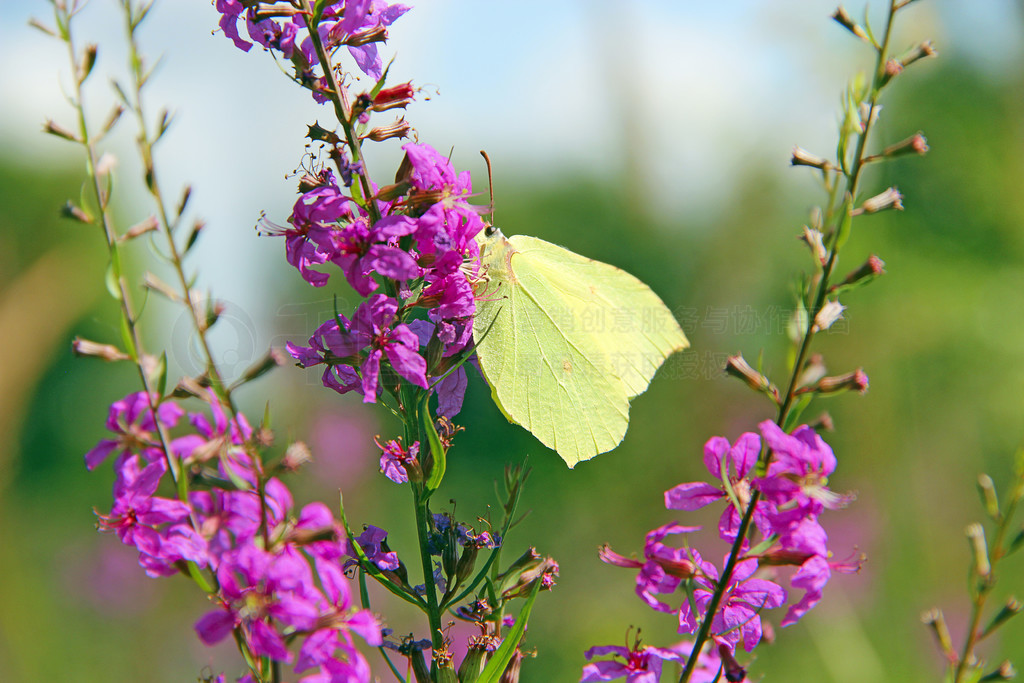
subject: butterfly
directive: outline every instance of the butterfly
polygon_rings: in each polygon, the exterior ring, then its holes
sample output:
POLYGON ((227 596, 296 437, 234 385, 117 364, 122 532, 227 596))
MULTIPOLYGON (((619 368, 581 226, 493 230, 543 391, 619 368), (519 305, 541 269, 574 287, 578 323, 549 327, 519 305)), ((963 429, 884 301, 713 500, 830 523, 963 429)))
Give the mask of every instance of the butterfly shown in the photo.
POLYGON ((657 370, 670 355, 690 345, 670 310, 650 288, 634 276, 614 266, 584 257, 557 245, 530 236, 516 235, 507 238, 493 224, 477 235, 483 279, 478 289, 473 331, 479 363, 496 404, 510 421, 521 425, 545 445, 556 451, 569 467, 619 446, 628 429, 630 399, 645 391, 657 370))

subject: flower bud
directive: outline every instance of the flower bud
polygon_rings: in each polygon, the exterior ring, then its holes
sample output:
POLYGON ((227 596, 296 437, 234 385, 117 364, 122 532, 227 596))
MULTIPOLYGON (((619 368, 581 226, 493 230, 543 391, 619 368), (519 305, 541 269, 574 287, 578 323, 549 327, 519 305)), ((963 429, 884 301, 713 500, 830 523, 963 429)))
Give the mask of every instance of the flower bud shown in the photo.
POLYGON ((876 123, 883 108, 882 105, 876 104, 873 106, 867 102, 861 102, 858 108, 858 116, 861 132, 865 131, 867 127, 876 123))
POLYGON ((360 32, 348 37, 343 43, 351 47, 359 47, 370 43, 387 41, 387 32, 386 27, 381 24, 366 31, 360 32))
POLYGON ((823 377, 812 386, 807 386, 796 393, 806 393, 811 392, 823 394, 835 394, 850 390, 854 390, 861 394, 865 394, 869 386, 868 376, 859 368, 853 372, 838 376, 828 377, 823 377))
POLYGON ((284 456, 280 464, 281 468, 289 472, 296 472, 304 465, 312 461, 312 455, 308 446, 303 441, 296 441, 288 445, 284 456))
POLYGON ((979 679, 979 683, 987 681, 1000 681, 1011 680, 1016 677, 1016 671, 1012 663, 1008 660, 1004 660, 997 669, 989 673, 979 679))
POLYGON ((814 326, 815 332, 825 330, 841 318, 845 307, 835 300, 827 300, 815 317, 814 326))
POLYGON ((468 579, 472 574, 475 566, 479 548, 475 543, 470 543, 464 547, 455 570, 455 575, 456 583, 460 583, 468 579))
POLYGON ((972 549, 974 560, 975 570, 979 577, 984 579, 989 577, 991 573, 991 566, 988 555, 987 544, 983 527, 977 523, 972 523, 967 527, 965 532, 972 549))
POLYGON ((524 657, 523 653, 517 648, 513 654, 499 680, 499 683, 518 683, 520 676, 521 663, 524 657))
POLYGON ((777 403, 779 399, 779 393, 777 388, 769 381, 767 377, 757 371, 740 355, 728 357, 725 372, 729 375, 739 378, 751 388, 760 393, 765 393, 777 403))
POLYGON ((96 61, 98 50, 97 45, 91 43, 86 45, 83 51, 82 59, 79 65, 78 82, 80 85, 86 80, 92 71, 96 61))
POLYGON ((990 476, 986 474, 979 475, 977 485, 984 505, 987 513, 991 519, 998 520, 1000 515, 998 499, 994 483, 990 476))
POLYGON ((845 9, 840 5, 833 14, 832 18, 838 23, 860 39, 870 43, 869 37, 861 26, 856 23, 849 15, 845 9))
POLYGON ((458 669, 458 678, 461 683, 475 683, 481 672, 485 662, 485 656, 497 649, 499 643, 498 639, 492 636, 482 635, 480 636, 473 636, 469 638, 467 651, 458 669))
POLYGON ((52 120, 49 119, 44 122, 44 132, 75 142, 80 142, 79 138, 73 133, 52 120))
POLYGON ((61 208, 61 216, 67 218, 73 219, 85 224, 92 224, 95 218, 83 209, 73 204, 68 200, 61 208))
POLYGON ((842 289, 847 289, 860 286, 867 284, 881 275, 885 273, 884 268, 884 263, 880 258, 875 255, 871 255, 861 266, 847 275, 842 282, 832 287, 830 291, 835 292, 842 289))
POLYGON ((909 154, 925 155, 929 150, 926 139, 920 131, 912 136, 885 148, 878 154, 866 157, 864 161, 873 161, 885 158, 892 158, 909 154))
POLYGON ((823 358, 822 354, 812 354, 805 363, 797 379, 796 387, 806 387, 814 384, 823 378, 827 370, 823 358))
POLYGON ((803 233, 800 237, 808 246, 813 256, 820 265, 826 265, 828 254, 823 242, 823 235, 819 230, 803 226, 803 233))
POLYGON ((832 164, 827 160, 812 154, 798 146, 793 148, 791 159, 791 165, 796 166, 806 166, 820 169, 824 171, 834 168, 832 164))
POLYGON ((738 683, 746 680, 746 670, 738 663, 733 654, 733 649, 724 643, 720 643, 718 648, 723 670, 725 675, 725 680, 731 683, 738 683))
POLYGON ((411 126, 402 118, 389 125, 372 128, 363 138, 378 142, 393 138, 398 138, 402 139, 406 138, 411 130, 411 126))
POLYGON ((423 653, 421 649, 416 649, 408 655, 410 663, 416 683, 433 683, 429 668, 427 667, 423 653))
POLYGON ((415 90, 412 86, 410 81, 390 88, 382 89, 372 100, 371 108, 375 111, 383 111, 395 108, 404 108, 413 101, 415 94, 415 90))
POLYGON ((893 58, 888 60, 885 65, 881 82, 883 86, 888 83, 903 71, 903 64, 898 60, 893 58))
POLYGON ((861 207, 852 211, 850 214, 855 216, 865 213, 869 214, 878 212, 889 209, 903 210, 902 197, 901 193, 894 187, 891 187, 880 194, 866 200, 862 203, 861 207))
POLYGON ((1011 618, 1020 613, 1024 605, 1015 598, 1011 597, 983 631, 980 637, 984 638, 993 632, 1011 618))
POLYGON ((252 381, 260 377, 276 367, 284 365, 285 359, 281 352, 275 348, 270 348, 263 357, 246 369, 241 378, 237 381, 236 386, 252 381))
POLYGON ((955 652, 950 634, 946 623, 942 611, 936 608, 924 613, 921 618, 922 622, 926 625, 930 627, 936 639, 943 654, 951 661, 956 661, 958 655, 955 652))
POLYGON ((502 586, 508 586, 501 593, 502 599, 509 599, 517 597, 524 597, 530 593, 534 583, 538 580, 542 582, 542 588, 550 588, 553 584, 553 577, 558 575, 558 564, 551 557, 541 558, 532 547, 512 565, 503 577, 502 586))
POLYGON ((899 58, 899 62, 904 68, 923 58, 934 57, 938 54, 930 40, 926 40, 911 49, 899 58))
POLYGON ((106 361, 117 361, 130 359, 130 357, 115 346, 91 341, 76 336, 72 342, 72 350, 75 355, 82 357, 96 357, 106 361))
POLYGON ((823 412, 813 421, 808 424, 815 431, 819 433, 824 432, 830 432, 834 431, 834 423, 831 415, 827 412, 823 412))

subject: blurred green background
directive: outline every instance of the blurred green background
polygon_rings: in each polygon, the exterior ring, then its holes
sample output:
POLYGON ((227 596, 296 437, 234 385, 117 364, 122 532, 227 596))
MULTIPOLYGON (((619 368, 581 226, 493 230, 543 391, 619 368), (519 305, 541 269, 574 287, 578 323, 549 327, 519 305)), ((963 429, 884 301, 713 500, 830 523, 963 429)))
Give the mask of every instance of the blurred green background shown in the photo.
MULTIPOLYGON (((838 270, 852 270, 873 252, 886 261, 886 277, 846 297, 847 320, 816 345, 834 374, 862 366, 872 379, 869 394, 821 401, 838 427, 828 439, 840 459, 831 487, 858 495, 851 508, 822 518, 837 556, 861 550, 870 558, 859 575, 834 577, 822 603, 795 627, 776 632, 778 643, 760 647, 751 674, 773 680, 854 682, 940 679, 941 659, 919 614, 941 605, 958 641, 966 620, 968 550, 962 529, 982 516, 974 489, 980 471, 1004 483, 1024 434, 1024 80, 1020 4, 992 2, 990 23, 959 22, 977 4, 935 2, 908 11, 904 42, 942 35, 941 58, 911 67, 888 92, 877 140, 890 143, 922 129, 933 149, 928 155, 869 169, 868 192, 895 185, 905 194, 906 211, 860 219, 838 270)), ((788 14, 718 15, 716 26, 757 33, 766 45, 786 46, 806 71, 776 76, 802 98, 788 101, 793 120, 819 115, 810 143, 769 120, 755 146, 744 137, 706 157, 648 164, 643 149, 717 137, 713 128, 637 126, 645 102, 614 69, 593 117, 612 120, 613 137, 592 140, 606 163, 564 166, 538 146, 535 166, 520 161, 495 170, 497 221, 508 234, 526 232, 627 269, 648 282, 678 314, 693 348, 667 362, 647 393, 633 401, 630 430, 622 447, 570 471, 524 431, 503 421, 479 378, 472 380, 444 487, 436 501, 454 500, 458 517, 487 516, 503 466, 527 457, 533 470, 522 505, 531 515, 507 538, 508 557, 532 545, 561 562, 561 583, 537 603, 528 638, 538 657, 524 664, 523 681, 578 681, 583 651, 593 644, 623 644, 628 626, 642 627, 646 643, 666 645, 678 639, 672 617, 650 613, 633 595, 633 573, 599 563, 595 548, 606 541, 624 555, 641 549, 645 531, 672 520, 714 526, 715 515, 681 516, 663 509, 661 492, 676 483, 703 478, 702 444, 714 434, 733 439, 773 413, 767 403, 719 371, 727 354, 764 355, 766 369, 780 383, 785 376, 785 324, 794 276, 809 264, 796 235, 820 196, 810 171, 787 168, 790 145, 815 143, 836 117, 819 102, 837 103, 843 76, 867 64, 865 52, 827 20, 830 4, 781 2, 788 14), (705 200, 686 186, 710 189, 705 200)), ((71 358, 70 339, 117 340, 116 308, 102 288, 105 255, 99 234, 56 218, 61 203, 80 194, 82 160, 49 153, 51 142, 21 124, 19 109, 45 89, 60 92, 52 75, 0 106, 16 138, 0 161, 0 430, 6 437, 0 464, 0 681, 183 681, 204 670, 236 669, 231 647, 202 647, 190 627, 208 605, 183 579, 151 581, 135 565, 134 553, 95 531, 92 509, 109 507, 110 468, 86 473, 81 455, 102 437, 108 403, 136 389, 131 369, 71 358)), ((331 310, 330 295, 352 300, 343 290, 313 291, 283 261, 282 242, 255 237, 250 228, 260 208, 282 223, 294 196, 283 166, 238 164, 234 153, 218 160, 202 206, 237 213, 229 227, 211 222, 196 264, 234 297, 216 336, 223 364, 238 371, 270 344, 303 340, 331 310), (256 176, 277 178, 272 195, 238 195, 256 176)), ((378 476, 373 435, 392 435, 397 427, 384 413, 319 387, 316 374, 287 367, 245 390, 241 401, 255 419, 270 400, 279 442, 300 437, 312 446, 315 462, 291 482, 301 503, 345 494, 351 520, 386 527, 400 553, 414 550, 407 492, 378 476)), ((305 113, 269 126, 254 112, 254 121, 191 119, 219 131, 216 148, 175 138, 169 155, 199 158, 197 172, 211 174, 209 152, 283 146, 289 159, 298 159, 305 113)), ((285 80, 254 52, 230 78, 191 73, 212 110, 238 95, 241 81, 285 80)), ((189 341, 171 310, 147 303, 149 346, 165 345, 177 371, 191 368, 189 341)), ((484 120, 501 96, 502 76, 472 73, 478 108, 461 110, 465 119, 484 120)), ((148 213, 131 173, 130 147, 124 147, 120 211, 127 226, 148 213)), ((1024 621, 1005 629, 982 650, 993 662, 1009 656, 1024 666, 1024 621)), ((518 117, 543 130, 561 102, 523 91, 518 117)), ((205 35, 216 16, 204 5, 193 38, 226 60, 240 59, 223 37, 205 35)), ((486 187, 473 146, 509 147, 497 134, 462 143, 455 156, 486 187)), ((721 116, 733 122, 790 114, 751 99, 721 116)), ((1021 591, 1024 566, 1017 556, 1003 564, 999 597, 1021 591)), ((420 627, 381 599, 375 604, 399 635, 420 627)), ((454 1, 415 11, 465 13, 470 30, 480 11, 454 1)), ((117 42, 116 20, 94 19, 92 39, 117 42)), ((445 150, 444 126, 431 119, 420 139, 445 150)), ((689 104, 714 125, 717 104, 695 96, 689 104)), ((706 62, 660 63, 665 73, 711 69, 706 62)), ((598 45, 617 47, 607 24, 595 22, 598 45)), ((40 55, 58 44, 16 33, 40 55)), ((133 252, 139 274, 153 262, 144 246, 133 252)), ((393 149, 374 161, 381 170, 396 158, 393 149)), ((514 145, 543 145, 549 131, 514 145)), ((458 73, 448 73, 443 84, 458 90, 458 73)), ((174 103, 175 71, 163 101, 174 103)), ((657 12, 664 4, 636 3, 633 7, 657 12)), ((726 550, 708 537, 708 556, 726 550)), ((468 58, 456 42, 442 51, 468 58)), ((37 16, 46 17, 46 3, 31 2, 37 16)), ((784 70, 789 62, 769 60, 769 69, 784 70)), ((110 93, 98 87, 94 99, 106 103, 110 93)), ((473 40, 488 40, 488 23, 473 40)))

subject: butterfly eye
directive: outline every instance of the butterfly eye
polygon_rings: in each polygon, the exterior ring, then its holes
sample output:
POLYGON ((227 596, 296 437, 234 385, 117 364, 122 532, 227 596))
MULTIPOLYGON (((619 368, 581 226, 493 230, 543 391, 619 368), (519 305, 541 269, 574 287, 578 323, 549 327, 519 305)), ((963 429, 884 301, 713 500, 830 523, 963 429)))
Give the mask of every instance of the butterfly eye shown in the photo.
POLYGON ((485 227, 484 232, 486 237, 491 237, 500 230, 494 225, 492 224, 485 227))

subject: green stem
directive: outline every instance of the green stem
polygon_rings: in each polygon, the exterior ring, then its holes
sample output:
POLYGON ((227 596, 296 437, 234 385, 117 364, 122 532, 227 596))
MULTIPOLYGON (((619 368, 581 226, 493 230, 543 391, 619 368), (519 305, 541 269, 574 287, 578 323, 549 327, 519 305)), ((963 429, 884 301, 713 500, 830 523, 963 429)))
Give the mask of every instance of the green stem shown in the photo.
POLYGON ((421 561, 424 579, 427 613, 430 630, 432 647, 435 652, 443 646, 441 627, 441 612, 439 608, 437 593, 433 577, 433 564, 428 549, 429 533, 430 535, 429 505, 424 494, 426 489, 420 484, 413 484, 412 488, 413 494, 421 561))
POLYGON ((132 110, 136 118, 139 131, 137 141, 145 170, 149 176, 147 185, 157 209, 159 226, 168 246, 169 260, 175 272, 184 304, 188 310, 204 356, 207 376, 215 393, 233 415, 237 415, 237 408, 215 362, 206 335, 207 323, 197 309, 197 300, 193 295, 193 288, 184 270, 183 256, 174 238, 174 229, 180 220, 180 216, 172 221, 157 178, 154 160, 154 139, 150 136, 146 122, 146 113, 143 107, 142 91, 146 75, 143 70, 144 60, 135 38, 134 15, 130 0, 121 0, 127 29, 134 100, 132 104, 132 110))
POLYGON ((337 120, 342 126, 347 145, 353 161, 360 166, 361 172, 357 173, 365 202, 364 208, 370 213, 370 222, 374 223, 381 218, 375 202, 372 200, 373 192, 359 138, 356 134, 349 117, 349 108, 347 104, 347 95, 335 75, 330 57, 323 45, 316 27, 312 24, 313 12, 309 0, 300 0, 308 33, 311 39, 327 83, 328 93, 332 102, 337 120))
POLYGON ((116 282, 121 316, 129 335, 133 347, 131 355, 147 398, 147 402, 153 418, 161 448, 176 487, 181 476, 179 464, 171 457, 170 440, 165 428, 157 418, 159 402, 143 364, 145 356, 135 314, 132 308, 127 284, 121 273, 120 259, 117 253, 117 237, 109 213, 109 197, 104 191, 96 171, 96 151, 86 119, 82 81, 78 76, 81 66, 76 54, 71 27, 74 14, 55 2, 54 8, 57 24, 66 26, 65 42, 68 49, 75 91, 74 106, 78 121, 80 143, 85 151, 88 176, 93 196, 96 202, 114 277, 116 282))
POLYGON ((997 565, 1006 552, 1003 546, 1006 534, 1013 520, 1019 500, 1018 494, 1024 475, 1022 471, 1012 490, 1012 494, 1005 509, 1001 512, 994 540, 989 553, 990 563, 990 570, 987 577, 979 577, 981 584, 973 601, 970 620, 963 647, 954 670, 953 683, 961 683, 968 672, 968 665, 974 658, 974 650, 981 638, 980 623, 988 598, 995 586, 995 577, 997 565))
MULTIPOLYGON (((709 636, 713 618, 723 598, 736 565, 739 561, 741 549, 751 527, 753 515, 761 496, 759 491, 754 491, 746 508, 728 559, 722 572, 697 633, 690 655, 678 683, 686 683, 692 674, 702 649, 709 636)), ((872 124, 885 72, 886 59, 896 7, 896 0, 890 0, 889 9, 883 42, 878 51, 878 57, 871 91, 869 95, 869 109, 861 131, 858 135, 853 164, 847 177, 847 184, 840 221, 849 220, 853 202, 857 194, 860 175, 864 165, 864 152, 872 124)), ((791 375, 783 402, 780 406, 776 422, 780 427, 784 424, 794 401, 796 385, 815 333, 815 317, 824 304, 841 245, 834 238, 827 262, 824 267, 812 307, 809 311, 807 326, 791 375)), ((764 449, 759 466, 766 467, 771 457, 771 449, 764 449)), ((830 207, 829 215, 834 214, 830 207)), ((835 236, 839 235, 838 227, 835 236)))

